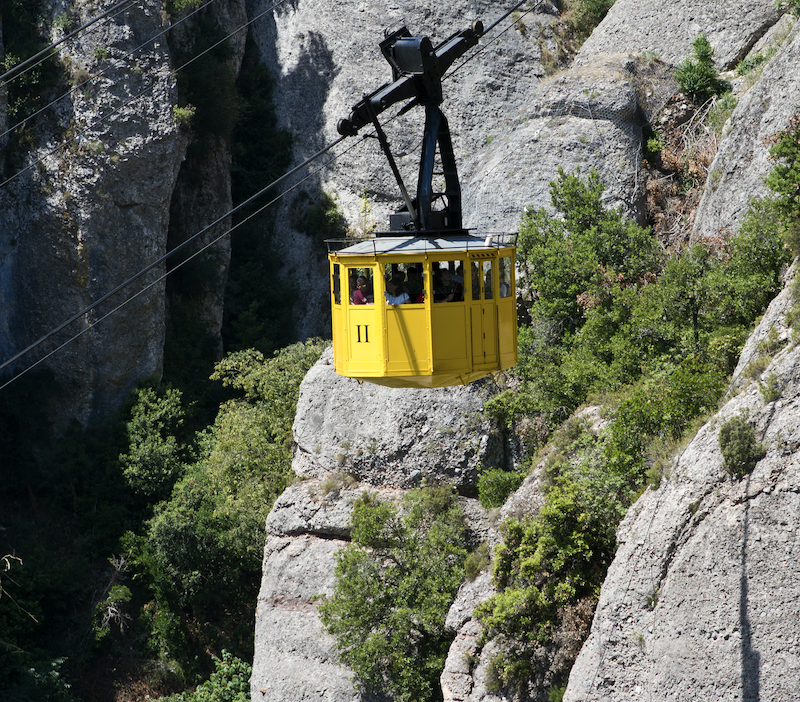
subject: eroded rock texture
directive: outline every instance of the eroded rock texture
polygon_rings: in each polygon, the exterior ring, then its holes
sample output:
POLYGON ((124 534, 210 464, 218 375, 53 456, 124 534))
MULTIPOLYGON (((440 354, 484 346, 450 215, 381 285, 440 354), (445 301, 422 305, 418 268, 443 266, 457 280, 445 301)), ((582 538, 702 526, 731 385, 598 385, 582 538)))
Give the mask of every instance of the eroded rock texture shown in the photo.
MULTIPOLYGON (((175 46, 191 44, 196 34, 198 17, 174 27, 180 16, 170 17, 162 0, 145 0, 95 25, 59 47, 56 59, 61 76, 50 97, 64 96, 26 125, 28 139, 20 145, 18 132, 0 138, 1 157, 6 165, 0 188, 0 358, 5 361, 162 258, 170 250, 230 209, 230 144, 224 139, 208 140, 200 157, 184 162, 190 133, 178 125, 173 110, 178 102, 175 61, 167 41, 168 32, 175 46)), ((75 418, 83 424, 101 419, 117 408, 138 379, 162 374, 166 310, 164 274, 167 270, 162 262, 44 343, 8 370, 21 371, 40 358, 49 374, 50 405, 45 409, 55 429, 75 418), (78 333, 79 337, 49 357, 45 356, 78 333)), ((212 253, 213 274, 207 275, 196 313, 218 344, 229 253, 227 238, 212 253)), ((63 38, 63 23, 53 20, 65 17, 76 28, 112 5, 79 1, 66 8, 61 3, 43 3, 43 21, 54 41, 63 38)), ((244 3, 233 0, 208 8, 202 22, 216 22, 224 32, 246 24, 244 3)), ((232 38, 228 59, 234 76, 241 62, 245 35, 241 31, 232 38)), ((200 238, 206 243, 230 227, 229 219, 200 238)), ((0 128, 7 124, 5 89, 0 96, 0 128)))
POLYGON ((454 484, 462 494, 459 499, 467 521, 470 544, 497 540, 497 534, 477 500, 462 496, 474 492, 477 462, 490 466, 504 460, 503 443, 490 423, 482 417, 483 403, 491 392, 479 382, 466 387, 434 390, 393 389, 361 383, 335 375, 330 352, 326 352, 302 382, 294 431, 296 445, 293 468, 301 479, 279 496, 267 520, 267 539, 256 621, 255 654, 251 684, 252 699, 273 702, 300 699, 340 702, 372 699, 355 686, 350 671, 337 663, 333 641, 321 628, 316 610, 319 595, 332 594, 335 553, 348 542, 353 503, 364 490, 372 491, 379 499, 400 502, 406 489, 425 482, 454 484))
POLYGON ((721 71, 732 68, 783 14, 771 0, 736 0, 720 3, 715 0, 677 0, 667 3, 656 0, 616 0, 603 21, 582 46, 576 58, 576 63, 583 63, 598 54, 607 52, 610 45, 641 54, 647 52, 655 55, 665 62, 676 65, 693 55, 692 43, 702 32, 707 36, 715 52, 715 63, 721 71))
MULTIPOLYGON (((699 697, 718 700, 793 700, 800 678, 800 585, 797 530, 800 525, 800 463, 796 458, 800 440, 800 367, 797 349, 788 344, 775 357, 759 379, 776 387, 779 396, 769 402, 758 382, 748 382, 698 434, 680 456, 669 477, 658 490, 648 490, 633 507, 618 530, 619 550, 604 584, 590 636, 574 666, 564 700, 695 700, 699 697), (724 468, 718 435, 724 423, 736 416, 749 417, 766 454, 744 478, 732 477, 724 468)), ((755 340, 772 329, 786 330, 784 316, 791 293, 786 289, 770 306, 754 335, 755 340)), ((740 366, 753 360, 753 353, 743 357, 740 366)))
MULTIPOLYGON (((146 0, 58 49, 68 82, 78 85, 95 73, 100 75, 59 102, 48 129, 37 130, 38 145, 13 164, 16 176, 0 190, 0 347, 6 359, 75 314, 165 253, 170 197, 186 144, 171 113, 177 94, 168 50, 163 36, 129 57, 129 52, 165 28, 163 2, 146 0), (64 137, 75 136, 65 149, 57 148, 64 137)), ((46 365, 53 372, 59 391, 51 414, 62 422, 71 417, 85 422, 114 408, 138 377, 160 373, 163 349, 163 282, 155 285, 64 349, 46 365)), ((40 356, 112 310, 125 298, 118 296, 69 327, 39 350, 40 356)), ((77 25, 98 14, 96 4, 79 2, 70 11, 77 25)), ((163 265, 144 276, 141 283, 153 283, 163 272, 163 265)))

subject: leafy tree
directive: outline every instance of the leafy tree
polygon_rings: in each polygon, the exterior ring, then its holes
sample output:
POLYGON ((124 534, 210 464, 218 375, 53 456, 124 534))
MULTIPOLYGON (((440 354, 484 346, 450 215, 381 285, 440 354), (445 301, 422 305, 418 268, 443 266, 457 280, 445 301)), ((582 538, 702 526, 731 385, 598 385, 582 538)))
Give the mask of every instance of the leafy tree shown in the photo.
POLYGON ((682 92, 691 97, 694 102, 701 104, 705 103, 711 97, 725 92, 728 88, 727 82, 718 79, 718 72, 713 61, 714 50, 705 34, 701 34, 693 41, 694 59, 686 59, 675 71, 675 77, 682 92))
POLYGON ((129 450, 119 456, 126 482, 135 490, 151 498, 162 499, 168 495, 174 482, 182 471, 182 449, 176 434, 183 421, 184 412, 181 403, 181 391, 168 388, 163 390, 160 396, 153 387, 144 387, 133 391, 133 404, 127 426, 129 450))
MULTIPOLYGON (((616 333, 624 331, 641 290, 654 281, 661 264, 661 248, 649 231, 624 218, 620 210, 607 210, 602 203, 603 186, 598 174, 592 170, 584 179, 579 172, 568 174, 562 170, 550 186, 552 205, 562 217, 553 217, 544 209, 528 210, 523 217, 518 243, 518 257, 522 274, 521 286, 531 291, 530 312, 532 321, 529 327, 521 329, 519 337, 520 359, 517 370, 534 402, 553 421, 565 419, 583 400, 587 393, 601 385, 613 385, 622 379, 609 377, 608 369, 617 349, 627 352, 628 344, 613 340, 616 333)), ((628 372, 634 363, 629 360, 618 375, 628 372)))
POLYGON ((450 490, 443 487, 410 491, 406 496, 402 513, 391 504, 378 502, 366 493, 355 503, 351 536, 352 544, 337 555, 335 593, 320 606, 321 619, 327 630, 334 635, 341 660, 354 671, 359 681, 369 690, 387 695, 400 702, 441 699, 439 680, 451 639, 444 628, 446 614, 463 579, 465 557, 463 516, 450 490))
MULTIPOLYGON (((215 422, 197 441, 195 461, 187 464, 167 499, 157 504, 143 534, 126 536, 125 547, 137 570, 139 581, 146 585, 153 603, 145 608, 153 647, 162 660, 193 660, 205 649, 219 650, 224 646, 240 657, 250 655, 252 627, 263 545, 263 523, 273 503, 291 479, 291 431, 301 380, 328 343, 313 339, 287 347, 268 359, 256 350, 233 353, 217 365, 213 378, 229 388, 241 392, 244 397, 223 403, 215 422)), ((142 444, 159 446, 160 424, 148 422, 141 433, 156 434, 142 444)))
POLYGON ((252 667, 245 662, 233 656, 227 651, 223 650, 220 658, 214 657, 215 669, 210 678, 199 686, 193 691, 172 695, 162 698, 157 702, 250 702, 249 680, 252 672, 252 667))
MULTIPOLYGON (((501 638, 503 651, 490 666, 496 689, 524 683, 546 662, 549 667, 556 640, 565 640, 565 630, 575 626, 566 638, 584 636, 590 621, 574 615, 595 601, 615 549, 617 524, 649 480, 654 485, 660 480, 664 455, 690 429, 692 422, 715 409, 751 324, 781 287, 781 273, 790 257, 778 234, 782 208, 771 200, 753 201, 736 236, 694 244, 664 258, 647 231, 624 222, 601 206, 602 185, 594 173, 585 178, 561 172, 551 186, 551 200, 561 218, 555 219, 542 210, 529 210, 523 219, 518 250, 524 282, 530 287, 531 324, 519 331, 518 390, 504 392, 486 407, 508 426, 525 427, 524 421, 546 416, 550 426, 570 413, 592 393, 617 392, 616 409, 606 411, 610 421, 602 432, 560 430, 552 438, 553 449, 544 467, 545 503, 534 518, 506 523, 503 545, 497 550, 493 576, 499 592, 477 609, 487 635, 501 638)), ((570 656, 561 651, 562 669, 551 669, 556 687, 565 680, 570 656)), ((486 499, 495 499, 492 481, 487 474, 486 499)))

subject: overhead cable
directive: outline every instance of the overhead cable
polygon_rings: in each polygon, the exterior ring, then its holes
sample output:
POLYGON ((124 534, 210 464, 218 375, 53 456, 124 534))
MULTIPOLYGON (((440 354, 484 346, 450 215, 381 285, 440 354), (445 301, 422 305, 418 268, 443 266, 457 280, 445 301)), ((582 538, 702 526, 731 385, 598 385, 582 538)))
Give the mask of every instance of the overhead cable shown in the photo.
MULTIPOLYGON (((452 77, 456 73, 465 65, 475 58, 481 53, 495 42, 509 30, 520 22, 524 17, 537 9, 543 4, 544 0, 539 0, 536 4, 521 14, 507 27, 485 44, 483 44, 472 54, 445 75, 442 79, 442 81, 452 77)), ((510 15, 528 0, 522 0, 484 31, 483 36, 485 36, 504 19, 510 15)))
POLYGON ((214 2, 216 0, 208 0, 208 1, 147 40, 118 59, 116 59, 109 65, 73 87, 67 92, 56 98, 46 105, 24 119, 10 127, 0 135, 1 139, 37 116, 63 99, 82 89, 114 67, 140 50, 148 44, 153 42, 214 2))
MULTIPOLYGON (((274 204, 287 194, 327 167, 331 162, 327 162, 290 186, 274 198, 233 226, 204 245, 185 259, 176 264, 174 268, 164 273, 96 320, 89 324, 57 347, 0 385, 0 391, 12 383, 93 328, 126 305, 163 280, 170 274, 207 250, 233 231, 274 204)), ((355 142, 345 150, 333 157, 332 161, 342 156, 366 140, 367 136, 363 136, 359 141, 355 142)), ((343 137, 335 143, 342 141, 343 137)), ((263 189, 259 194, 264 193, 263 189)), ((193 240, 197 235, 192 236, 193 240)), ((331 144, 328 148, 336 144, 331 144)), ((268 186, 266 190, 273 186, 268 186)))
POLYGON ((270 7, 230 33, 171 71, 163 77, 137 93, 107 115, 103 115, 68 139, 62 142, 35 161, 26 166, 0 183, 0 189, 24 173, 30 170, 64 147, 82 136, 95 127, 101 124, 146 93, 152 90, 158 82, 175 76, 178 72, 220 45, 236 34, 245 29, 251 24, 266 14, 287 1, 288 0, 279 0, 270 7))
POLYGON ((56 334, 140 278, 149 271, 163 263, 170 257, 182 250, 201 235, 264 194, 271 188, 293 175, 310 163, 319 158, 346 138, 340 137, 256 193, 215 220, 171 250, 151 263, 82 310, 58 326, 0 365, 0 372, 56 334))
POLYGON ((73 38, 97 22, 111 15, 113 15, 126 9, 135 1, 133 0, 123 0, 118 3, 72 32, 68 34, 58 41, 52 43, 47 47, 4 73, 0 77, 0 87, 4 87, 11 81, 30 70, 50 56, 52 51, 61 44, 73 38))

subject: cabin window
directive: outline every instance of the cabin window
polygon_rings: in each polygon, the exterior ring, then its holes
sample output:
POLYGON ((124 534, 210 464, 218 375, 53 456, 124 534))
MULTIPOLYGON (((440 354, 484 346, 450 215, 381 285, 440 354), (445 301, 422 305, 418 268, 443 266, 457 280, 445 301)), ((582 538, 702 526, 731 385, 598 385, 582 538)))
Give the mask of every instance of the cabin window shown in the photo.
POLYGON ((450 261, 441 261, 434 265, 433 273, 434 277, 434 302, 461 302, 464 300, 463 287, 463 274, 464 268, 462 260, 454 260, 450 261))
POLYGON ((487 300, 492 299, 493 295, 493 273, 495 261, 493 260, 485 260, 482 262, 484 289, 484 299, 487 300))
POLYGON ((424 303, 425 297, 425 279, 423 262, 414 262, 388 263, 384 265, 384 273, 386 292, 386 300, 388 305, 424 303))
POLYGON ((499 298, 505 298, 510 297, 512 293, 512 280, 511 257, 501 257, 499 260, 499 298))
POLYGON ((350 290, 349 295, 350 304, 357 305, 374 304, 374 290, 373 269, 369 268, 352 268, 348 269, 348 281, 350 290))
POLYGON ((472 300, 480 300, 480 263, 474 260, 470 262, 471 274, 471 280, 472 300))
POLYGON ((333 264, 332 281, 332 287, 334 299, 335 304, 341 304, 341 291, 340 272, 340 268, 339 264, 333 264))

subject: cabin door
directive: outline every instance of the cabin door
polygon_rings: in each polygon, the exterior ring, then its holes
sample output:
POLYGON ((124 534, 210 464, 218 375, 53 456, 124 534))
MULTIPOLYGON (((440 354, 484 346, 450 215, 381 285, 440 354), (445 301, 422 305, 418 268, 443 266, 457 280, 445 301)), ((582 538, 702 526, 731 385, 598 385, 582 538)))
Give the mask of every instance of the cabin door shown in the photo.
POLYGON ((471 326, 473 362, 473 367, 478 368, 490 365, 495 366, 498 361, 498 354, 497 345, 498 341, 495 296, 497 273, 494 259, 474 259, 470 261, 471 283, 471 326))

